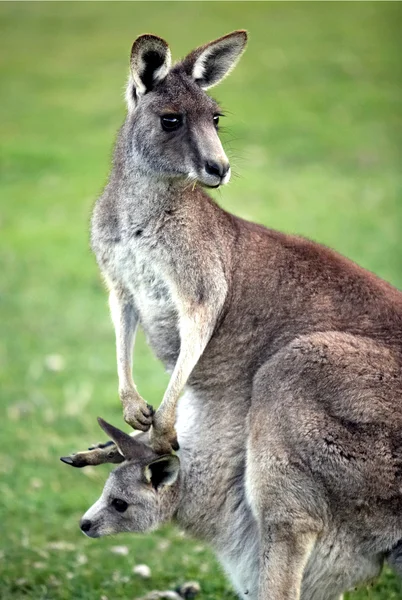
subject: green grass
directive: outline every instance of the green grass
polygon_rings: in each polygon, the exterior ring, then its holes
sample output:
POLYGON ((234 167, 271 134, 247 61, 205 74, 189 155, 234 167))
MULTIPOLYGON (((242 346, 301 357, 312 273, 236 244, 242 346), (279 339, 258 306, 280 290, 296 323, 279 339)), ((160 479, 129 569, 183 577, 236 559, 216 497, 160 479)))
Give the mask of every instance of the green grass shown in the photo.
MULTIPOLYGON (((113 138, 124 114, 122 94, 131 39, 147 30, 168 38, 177 58, 196 45, 239 27, 250 29, 250 48, 232 76, 215 93, 228 112, 224 139, 239 177, 217 196, 220 203, 237 214, 283 230, 301 233, 330 245, 396 285, 402 286, 401 66, 401 5, 397 3, 159 3, 1 3, 0 8, 1 179, 0 252, 1 349, 0 554, 0 599, 87 600, 134 598, 153 588, 163 589, 194 577, 201 582, 204 600, 235 597, 210 551, 169 527, 149 536, 127 536, 93 541, 83 538, 77 527, 78 519, 99 494, 109 467, 79 471, 62 466, 57 457, 103 437, 96 424, 96 415, 121 423, 115 369, 114 336, 98 271, 88 247, 88 221, 92 203, 105 181, 113 138), (134 564, 147 563, 154 573, 150 581, 141 581, 131 572, 134 564), (111 547, 124 544, 131 549, 127 557, 114 554, 111 547)), ((136 350, 135 372, 143 397, 157 406, 166 384, 166 376, 140 337, 136 350)), ((401 585, 388 572, 370 589, 348 595, 351 600, 390 600, 402 597, 401 585)))

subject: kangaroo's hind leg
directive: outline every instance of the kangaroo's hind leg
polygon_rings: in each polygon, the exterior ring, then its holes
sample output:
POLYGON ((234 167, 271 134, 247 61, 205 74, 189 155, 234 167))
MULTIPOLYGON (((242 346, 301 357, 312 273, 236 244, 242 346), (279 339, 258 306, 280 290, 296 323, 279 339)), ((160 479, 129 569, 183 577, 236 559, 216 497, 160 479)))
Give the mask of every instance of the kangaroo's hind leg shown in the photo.
POLYGON ((119 452, 114 442, 110 441, 96 446, 89 447, 87 451, 80 451, 60 458, 61 461, 72 466, 80 468, 87 466, 95 466, 106 463, 120 463, 124 461, 124 457, 119 452))
MULTIPOLYGON (((73 453, 68 456, 60 457, 61 461, 74 467, 81 468, 87 466, 95 466, 107 463, 117 464, 122 462, 125 460, 123 456, 119 451, 114 441, 108 439, 108 441, 91 446, 86 450, 73 453)), ((149 437, 148 432, 134 432, 130 435, 143 443, 149 445, 149 437)))
POLYGON ((309 471, 305 469, 292 452, 291 443, 288 434, 282 430, 284 406, 291 410, 286 394, 281 391, 280 381, 281 373, 276 360, 271 360, 261 368, 254 382, 252 401, 249 419, 249 429, 246 485, 248 498, 259 527, 260 541, 260 557, 259 600, 300 600, 304 570, 317 538, 323 527, 325 508, 322 491, 317 489, 309 471))
POLYGON ((378 575, 381 556, 401 539, 400 511, 402 507, 401 482, 399 463, 402 410, 394 399, 400 392, 400 365, 392 350, 364 338, 335 332, 327 332, 300 337, 280 351, 261 367, 255 378, 249 420, 247 470, 246 482, 249 501, 260 528, 261 548, 260 599, 291 600, 330 597, 378 575), (324 559, 318 574, 307 560, 318 538, 321 545, 329 531, 333 537, 340 535, 336 556, 324 559), (361 561, 352 568, 346 558, 351 554, 361 561), (337 572, 335 590, 333 574, 335 568, 337 572))

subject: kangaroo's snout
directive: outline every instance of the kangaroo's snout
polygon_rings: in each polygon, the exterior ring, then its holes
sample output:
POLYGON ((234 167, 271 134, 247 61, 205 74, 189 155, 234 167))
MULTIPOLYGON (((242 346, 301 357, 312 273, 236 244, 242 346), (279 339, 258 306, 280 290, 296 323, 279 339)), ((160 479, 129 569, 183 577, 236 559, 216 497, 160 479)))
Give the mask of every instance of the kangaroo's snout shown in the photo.
POLYGON ((97 519, 89 519, 84 515, 81 519, 79 525, 82 532, 87 536, 93 538, 99 537, 104 534, 101 532, 100 523, 97 519))
POLYGON ((82 520, 81 518, 80 525, 81 531, 87 535, 90 530, 92 526, 92 524, 90 520, 88 519, 83 518, 82 520))
MULTIPOLYGON (((213 158, 211 157, 204 159, 203 169, 198 178, 201 183, 209 187, 218 187, 227 183, 230 178, 230 164, 222 148, 220 147, 221 152, 216 157, 216 152, 212 153, 213 158)), ((220 146, 220 143, 218 137, 217 139, 220 146)))
POLYGON ((217 177, 222 181, 230 170, 230 164, 226 161, 222 161, 206 160, 205 165, 205 170, 207 174, 217 177))

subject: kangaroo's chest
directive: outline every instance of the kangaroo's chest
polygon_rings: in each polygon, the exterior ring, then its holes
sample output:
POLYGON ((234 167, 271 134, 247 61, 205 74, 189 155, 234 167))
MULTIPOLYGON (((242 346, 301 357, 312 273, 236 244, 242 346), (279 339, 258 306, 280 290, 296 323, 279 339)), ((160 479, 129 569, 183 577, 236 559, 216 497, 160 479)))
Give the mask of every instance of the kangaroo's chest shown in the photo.
POLYGON ((172 368, 176 362, 180 347, 180 341, 178 327, 178 309, 177 302, 174 298, 172 277, 168 275, 169 269, 160 257, 150 249, 133 244, 119 244, 110 252, 107 264, 101 267, 112 280, 131 294, 139 317, 139 321, 145 333, 148 342, 159 359, 163 361, 168 368, 172 368))

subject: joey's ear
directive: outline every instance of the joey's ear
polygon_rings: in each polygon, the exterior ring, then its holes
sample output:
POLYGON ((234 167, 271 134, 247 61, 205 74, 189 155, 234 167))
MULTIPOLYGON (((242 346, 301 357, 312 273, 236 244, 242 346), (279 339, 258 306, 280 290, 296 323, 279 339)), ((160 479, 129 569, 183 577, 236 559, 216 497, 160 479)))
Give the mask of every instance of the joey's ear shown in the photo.
POLYGON ((131 52, 130 63, 130 76, 126 96, 129 107, 134 108, 139 96, 143 95, 152 89, 157 82, 161 81, 166 77, 171 65, 171 54, 167 43, 162 38, 149 34, 145 34, 140 36, 134 41, 131 52))
POLYGON ((141 458, 150 456, 151 452, 150 448, 137 440, 135 436, 131 436, 108 423, 99 417, 98 422, 101 427, 105 432, 115 443, 121 455, 127 460, 141 458))
POLYGON ((206 89, 217 84, 228 75, 237 63, 245 49, 247 41, 247 32, 244 30, 239 30, 231 33, 194 50, 183 60, 182 64, 187 74, 195 80, 201 88, 206 89))
POLYGON ((144 475, 147 482, 152 484, 152 485, 156 490, 163 486, 168 486, 173 484, 176 480, 178 476, 180 467, 180 462, 178 456, 171 454, 173 455, 166 455, 158 458, 147 464, 144 470, 144 475))

